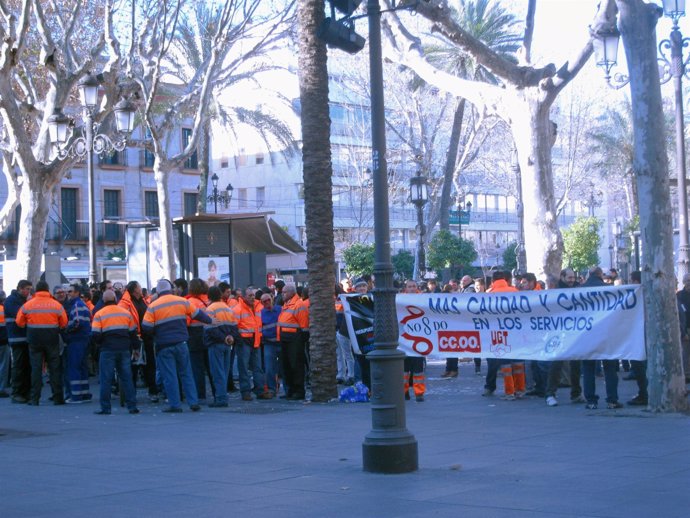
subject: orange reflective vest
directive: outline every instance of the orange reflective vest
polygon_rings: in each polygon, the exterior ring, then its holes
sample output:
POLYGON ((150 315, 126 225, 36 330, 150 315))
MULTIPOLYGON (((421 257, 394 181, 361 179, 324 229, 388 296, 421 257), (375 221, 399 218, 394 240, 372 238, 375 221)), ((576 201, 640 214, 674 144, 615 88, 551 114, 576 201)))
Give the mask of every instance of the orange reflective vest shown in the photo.
MULTIPOLYGON (((198 309, 202 311, 206 309, 207 305, 203 299, 195 296, 188 296, 185 298, 189 301, 193 308, 198 309)), ((187 319, 187 327, 197 327, 201 329, 204 327, 205 323, 192 319, 188 314, 187 319)))
POLYGON ((252 344, 254 348, 258 348, 260 345, 260 318, 258 321, 253 307, 251 308, 247 305, 244 299, 239 299, 235 305, 231 309, 237 319, 240 336, 247 340, 248 343, 252 344))
POLYGON ((141 325, 139 315, 137 310, 132 300, 129 292, 125 291, 121 299, 117 305, 125 309, 130 313, 136 324, 138 334, 141 334, 141 325))
POLYGON ((289 301, 284 301, 281 312, 278 318, 277 338, 280 342, 281 339, 290 340, 294 339, 294 336, 304 328, 308 328, 308 310, 305 310, 303 301, 295 294, 289 301))
POLYGON ((20 327, 26 327, 29 329, 52 329, 63 328, 67 326, 68 320, 66 313, 62 305, 51 296, 49 292, 38 291, 35 296, 24 304, 20 309, 17 315, 16 321, 16 325, 20 327))
POLYGON ((492 282, 490 290, 486 291, 491 293, 498 292, 515 292, 520 291, 513 286, 509 285, 506 280, 500 279, 492 282))

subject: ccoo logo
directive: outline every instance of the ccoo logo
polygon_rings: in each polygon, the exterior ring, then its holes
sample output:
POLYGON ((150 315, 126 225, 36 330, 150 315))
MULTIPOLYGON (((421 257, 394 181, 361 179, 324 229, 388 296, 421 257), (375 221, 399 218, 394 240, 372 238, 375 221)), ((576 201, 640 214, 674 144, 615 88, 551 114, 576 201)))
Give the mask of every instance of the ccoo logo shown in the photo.
POLYGON ((439 331, 438 336, 439 352, 458 352, 481 353, 481 348, 480 335, 478 331, 439 331))

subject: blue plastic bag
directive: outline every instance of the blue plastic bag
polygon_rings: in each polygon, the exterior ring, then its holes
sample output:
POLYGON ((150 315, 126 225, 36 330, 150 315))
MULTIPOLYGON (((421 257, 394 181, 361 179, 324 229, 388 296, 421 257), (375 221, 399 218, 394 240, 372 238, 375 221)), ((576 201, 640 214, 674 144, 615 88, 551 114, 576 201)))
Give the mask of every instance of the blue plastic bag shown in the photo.
POLYGON ((359 402, 369 402, 368 388, 361 382, 357 382, 354 386, 344 388, 340 393, 339 398, 340 402, 346 402, 350 403, 359 402))

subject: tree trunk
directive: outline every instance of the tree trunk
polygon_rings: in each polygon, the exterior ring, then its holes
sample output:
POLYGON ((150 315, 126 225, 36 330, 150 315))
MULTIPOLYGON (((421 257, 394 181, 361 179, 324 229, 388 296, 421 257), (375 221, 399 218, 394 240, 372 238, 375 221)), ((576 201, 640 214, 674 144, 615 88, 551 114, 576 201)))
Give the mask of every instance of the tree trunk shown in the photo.
POLYGON ((646 319, 647 373, 649 384, 649 408, 654 411, 682 411, 688 408, 682 361, 674 272, 672 221, 667 155, 664 139, 665 129, 657 63, 657 50, 655 30, 660 11, 658 6, 638 0, 616 0, 619 11, 619 26, 623 39, 629 72, 632 104, 634 145, 633 169, 637 179, 640 216, 640 232, 643 240, 642 279, 646 319))
POLYGON ((50 206, 52 182, 50 184, 38 174, 25 174, 24 182, 20 196, 22 210, 21 210, 19 234, 17 244, 18 271, 20 278, 30 280, 34 285, 39 280, 42 260, 45 243, 46 228, 50 206))
POLYGON ((159 222, 162 257, 162 267, 171 282, 176 278, 177 274, 173 236, 172 221, 170 209, 168 182, 169 178, 169 163, 160 161, 160 158, 156 157, 153 168, 157 189, 159 213, 159 222))
POLYGON ((541 99, 538 87, 529 87, 523 92, 522 105, 515 106, 511 113, 510 124, 517 151, 521 173, 524 226, 531 230, 525 233, 524 241, 527 254, 527 270, 539 276, 550 274, 558 276, 561 268, 563 244, 558 225, 553 183, 551 152, 555 136, 554 127, 549 117, 550 105, 541 99))
POLYGON ((196 212, 199 214, 204 214, 207 212, 206 207, 208 192, 209 165, 210 157, 209 153, 210 149, 210 121, 207 121, 199 137, 198 150, 199 187, 199 193, 197 201, 197 207, 196 212))
POLYGON ((457 161, 458 152, 466 101, 464 98, 460 98, 455 111, 444 172, 444 177, 441 195, 439 220, 440 230, 449 230, 450 226, 449 219, 449 212, 452 205, 451 200, 451 192, 457 161))
POLYGON ((328 77, 326 44, 316 37, 317 29, 324 19, 324 3, 320 0, 298 0, 299 49, 299 82, 302 111, 301 115, 305 217, 307 240, 307 262, 310 293, 310 338, 312 401, 327 401, 337 396, 335 380, 336 374, 335 316, 334 304, 335 262, 333 235, 332 175, 330 140, 330 124, 328 100, 328 77))

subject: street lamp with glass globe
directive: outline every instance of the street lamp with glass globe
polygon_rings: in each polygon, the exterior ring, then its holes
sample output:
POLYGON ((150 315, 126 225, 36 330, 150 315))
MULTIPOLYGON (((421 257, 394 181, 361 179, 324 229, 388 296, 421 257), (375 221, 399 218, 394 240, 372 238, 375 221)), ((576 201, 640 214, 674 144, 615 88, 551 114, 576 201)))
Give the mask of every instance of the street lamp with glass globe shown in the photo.
POLYGON ((223 204, 226 209, 231 202, 233 194, 234 188, 231 183, 227 185, 224 192, 220 192, 218 189, 218 185, 219 179, 218 175, 214 173, 211 178, 213 190, 211 195, 207 196, 207 200, 214 203, 214 214, 217 214, 219 202, 223 204))
MULTIPOLYGON (((658 46, 659 55, 657 59, 659 67, 660 84, 665 84, 673 78, 675 106, 676 169, 678 198, 679 241, 677 255, 677 278, 682 279, 685 274, 690 273, 690 257, 686 171, 686 157, 684 133, 684 116, 682 82, 683 76, 687 77, 690 56, 684 58, 682 50, 690 44, 690 39, 683 37, 678 25, 679 19, 685 15, 685 0, 663 0, 663 13, 672 20, 673 25, 669 38, 661 41, 658 46)), ((619 44, 620 32, 615 27, 606 31, 595 33, 593 41, 596 64, 605 70, 605 78, 609 86, 618 90, 629 83, 629 78, 626 74, 616 73, 611 77, 610 71, 617 63, 617 53, 619 44)))
POLYGON ((423 209, 428 201, 428 186, 426 177, 422 175, 421 171, 417 171, 417 175, 410 178, 410 201, 415 205, 417 213, 417 222, 416 231, 417 235, 416 258, 416 268, 414 274, 415 280, 422 280, 425 269, 425 261, 424 240, 426 232, 426 228, 423 221, 423 209))
POLYGON ((87 166, 88 201, 89 215, 88 219, 89 231, 88 243, 89 251, 89 283, 98 282, 96 255, 95 206, 93 158, 94 153, 101 155, 123 151, 126 146, 126 139, 133 130, 136 110, 132 103, 124 99, 118 102, 114 108, 117 136, 113 140, 107 134, 98 133, 101 123, 94 120, 98 112, 98 97, 100 82, 96 76, 89 74, 78 82, 79 95, 83 111, 83 125, 79 128, 81 135, 76 138, 68 145, 73 121, 56 108, 48 120, 48 125, 50 140, 56 150, 58 158, 62 160, 68 157, 86 158, 87 166))

